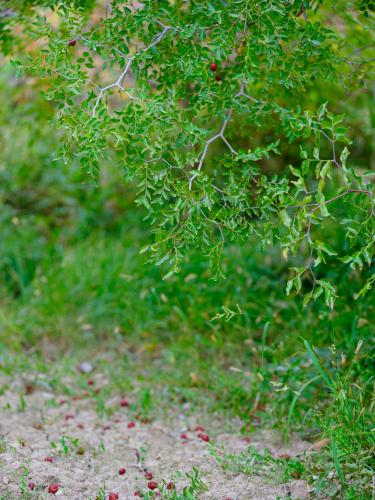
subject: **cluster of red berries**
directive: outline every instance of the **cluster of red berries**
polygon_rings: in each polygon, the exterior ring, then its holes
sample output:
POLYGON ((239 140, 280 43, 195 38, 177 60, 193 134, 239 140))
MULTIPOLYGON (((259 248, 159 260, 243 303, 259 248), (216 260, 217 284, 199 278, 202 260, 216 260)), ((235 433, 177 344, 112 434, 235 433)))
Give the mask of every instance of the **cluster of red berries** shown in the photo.
MULTIPOLYGON (((218 65, 215 63, 211 63, 210 65, 210 69, 212 72, 216 72, 218 68, 218 65)), ((216 81, 219 82, 222 80, 222 76, 219 74, 217 74, 215 78, 216 81)))
MULTIPOLYGON (((56 483, 51 483, 48 488, 48 493, 52 494, 56 494, 59 490, 59 485, 56 483)), ((31 481, 28 484, 28 486, 29 490, 33 491, 36 487, 36 483, 35 483, 31 481)))
MULTIPOLYGON (((193 430, 195 430, 197 437, 203 441, 208 442, 210 441, 208 434, 204 433, 204 429, 202 426, 198 426, 193 430)), ((181 433, 180 436, 180 438, 186 440, 188 439, 188 435, 185 433, 181 433)))

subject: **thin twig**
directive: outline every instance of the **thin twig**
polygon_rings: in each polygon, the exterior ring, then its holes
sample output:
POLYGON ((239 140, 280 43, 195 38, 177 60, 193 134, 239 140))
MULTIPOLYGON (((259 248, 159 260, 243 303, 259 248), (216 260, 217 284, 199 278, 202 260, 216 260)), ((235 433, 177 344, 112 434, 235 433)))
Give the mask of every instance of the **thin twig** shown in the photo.
MULTIPOLYGON (((92 112, 92 116, 95 116, 95 113, 98 106, 104 93, 109 90, 116 87, 123 91, 125 91, 123 86, 123 82, 127 75, 130 69, 132 64, 137 57, 141 54, 149 50, 157 45, 174 27, 162 25, 164 26, 162 31, 158 34, 150 44, 140 50, 135 54, 128 58, 125 66, 122 72, 114 83, 112 83, 104 87, 101 87, 98 95, 92 112)), ((138 100, 138 98, 133 96, 127 92, 127 94, 131 99, 138 100)), ((160 21, 156 21, 160 24, 160 21)))

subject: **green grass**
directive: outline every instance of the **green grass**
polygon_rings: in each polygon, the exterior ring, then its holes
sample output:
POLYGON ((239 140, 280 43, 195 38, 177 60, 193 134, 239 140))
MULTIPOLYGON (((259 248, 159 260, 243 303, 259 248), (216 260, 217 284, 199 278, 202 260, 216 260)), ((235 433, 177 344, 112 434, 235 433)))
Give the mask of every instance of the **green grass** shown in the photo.
MULTIPOLYGON (((18 372, 44 372, 51 389, 70 395, 86 386, 86 376, 77 374, 76 365, 87 359, 93 360, 97 370, 106 374, 109 382, 96 397, 97 412, 105 419, 115 410, 106 404, 111 394, 134 394, 131 411, 142 418, 154 418, 171 407, 189 403, 191 412, 211 411, 240 416, 243 422, 242 432, 254 432, 259 426, 277 429, 287 437, 295 434, 314 442, 326 436, 329 440, 327 448, 306 458, 298 469, 301 478, 305 478, 322 494, 334 493, 340 487, 343 498, 356 498, 352 492, 370 498, 369 478, 373 465, 372 401, 373 379, 370 350, 372 331, 370 320, 372 309, 371 300, 349 304, 348 298, 342 299, 333 313, 318 305, 304 310, 297 298, 285 298, 283 288, 285 265, 272 255, 261 257, 251 247, 227 250, 226 281, 214 282, 211 278, 198 252, 186 266, 182 273, 167 281, 162 280, 163 271, 146 262, 138 252, 145 234, 137 225, 138 212, 129 210, 127 225, 114 234, 101 230, 54 251, 45 253, 31 282, 15 298, 5 291, 1 309, 1 370, 14 376, 18 372), (65 386, 61 379, 64 374, 76 380, 76 386, 65 386), (234 312, 221 317, 222 305, 234 312), (63 352, 65 360, 56 364, 53 360, 63 352), (264 269, 264 260, 269 263, 269 269, 264 269)), ((282 477, 294 474, 292 464, 282 464, 282 477)), ((270 471, 280 469, 280 462, 269 462, 270 471)))

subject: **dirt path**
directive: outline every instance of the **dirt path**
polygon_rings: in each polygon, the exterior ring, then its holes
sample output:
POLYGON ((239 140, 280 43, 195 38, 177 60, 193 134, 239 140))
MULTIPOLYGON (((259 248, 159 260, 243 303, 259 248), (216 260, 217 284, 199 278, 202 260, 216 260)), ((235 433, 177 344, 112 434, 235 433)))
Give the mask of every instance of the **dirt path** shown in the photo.
MULTIPOLYGON (((13 382, 0 397, 0 499, 9 500, 21 498, 57 498, 73 500, 77 499, 107 499, 109 492, 117 493, 120 500, 136 498, 135 492, 152 492, 150 481, 158 483, 153 495, 160 498, 171 498, 172 491, 165 486, 172 481, 179 495, 172 498, 225 499, 249 499, 306 498, 307 490, 305 481, 294 481, 288 484, 272 484, 270 478, 225 471, 213 455, 224 448, 226 452, 240 453, 248 449, 249 443, 242 435, 225 432, 223 423, 209 416, 198 418, 174 413, 162 420, 142 423, 135 419, 133 426, 129 409, 121 406, 119 400, 113 402, 114 412, 105 419, 99 417, 95 402, 92 398, 70 399, 38 389, 23 398, 19 396, 19 383, 13 382), (47 490, 53 484, 58 484, 58 490, 55 494, 47 490), (181 493, 184 487, 191 487, 191 495, 181 493), (204 422, 204 430, 194 430, 204 422), (125 474, 118 474, 121 468, 126 468, 125 474), (194 477, 194 470, 198 471, 198 477, 194 477), (209 437, 209 442, 205 441, 206 433, 209 437)), ((251 445, 261 452, 266 447, 274 454, 287 453, 293 456, 306 449, 307 443, 297 442, 287 449, 268 434, 251 434, 251 445)))

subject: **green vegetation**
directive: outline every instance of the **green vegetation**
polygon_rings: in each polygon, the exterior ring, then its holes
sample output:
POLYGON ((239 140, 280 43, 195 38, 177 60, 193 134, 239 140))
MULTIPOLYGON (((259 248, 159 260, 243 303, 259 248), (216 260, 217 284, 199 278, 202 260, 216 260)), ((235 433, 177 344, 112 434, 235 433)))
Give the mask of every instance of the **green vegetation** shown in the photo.
MULTIPOLYGON (((210 447, 225 470, 276 476, 282 481, 307 479, 315 496, 370 500, 374 458, 374 344, 373 241, 374 237, 373 194, 363 196, 354 189, 373 193, 371 161, 375 157, 370 143, 375 114, 370 90, 374 43, 368 31, 375 18, 366 2, 337 2, 336 20, 324 23, 333 3, 321 2, 286 2, 292 12, 286 18, 279 12, 282 1, 266 2, 276 10, 266 14, 274 28, 280 20, 280 37, 309 36, 313 42, 291 57, 291 65, 303 60, 296 74, 284 67, 263 12, 249 10, 261 25, 262 47, 257 54, 250 40, 240 65, 225 66, 224 82, 209 82, 208 60, 229 60, 237 30, 222 35, 233 15, 252 2, 230 2, 234 7, 218 9, 225 2, 211 1, 206 15, 198 2, 188 2, 192 10, 181 15, 181 2, 158 2, 163 23, 178 20, 190 42, 196 35, 194 23, 203 40, 202 22, 214 26, 219 14, 225 18, 206 46, 197 44, 190 56, 176 31, 136 67, 139 97, 149 103, 147 109, 129 98, 124 109, 118 107, 120 101, 103 94, 92 116, 98 92, 88 91, 88 69, 109 57, 113 58, 95 77, 115 75, 116 51, 100 44, 128 40, 129 36, 150 42, 163 27, 149 21, 156 16, 154 2, 130 17, 123 31, 113 34, 123 14, 120 7, 113 9, 113 16, 87 28, 87 9, 94 9, 96 2, 63 2, 62 18, 36 19, 32 4, 52 5, 60 2, 12 2, 12 17, 0 17, 2 50, 19 63, 4 63, 0 77, 0 300, 0 372, 8 375, 43 374, 44 385, 69 395, 86 386, 86 377, 75 368, 87 359, 110 380, 95 397, 98 414, 104 418, 114 412, 109 397, 133 390, 132 415, 149 420, 187 402, 189 413, 205 410, 241 417, 241 433, 254 433, 259 427, 276 429, 287 440, 296 434, 313 443, 326 443, 291 461, 254 451, 251 447, 240 456, 210 447), (206 141, 222 122, 240 80, 251 73, 248 85, 259 98, 272 97, 272 104, 257 103, 249 118, 240 100, 229 136, 240 153, 233 158, 223 144, 212 143, 206 174, 193 167, 206 141), (254 59, 264 61, 275 56, 284 80, 271 69, 255 74, 254 59), (163 82, 156 96, 145 82, 147 62, 158 68, 151 76, 163 82), (192 77, 199 91, 187 106, 177 107, 192 77), (89 38, 87 53, 71 55, 70 38, 82 43, 82 33, 89 38), (255 193, 263 211, 251 210, 254 178, 263 184, 255 193), (188 177, 164 166, 166 161, 189 166, 188 177), (13 24, 17 18, 24 26, 24 38, 14 39, 13 24), (148 158, 160 157, 147 187, 148 158), (334 173, 330 145, 344 170, 344 175, 334 173), (302 209, 299 217, 289 213, 290 194, 302 209), (352 152, 352 166, 345 167, 348 144, 352 152), (65 385, 63 374, 72 376, 75 385, 65 385), (232 187, 229 195, 221 193, 224 184, 232 187), (62 72, 72 78, 72 83, 58 76, 62 72), (188 119, 200 115, 200 126, 188 119), (304 24, 304 11, 314 22, 304 24), (305 62, 314 55, 314 68, 305 62), (271 125, 279 111, 277 129, 271 125), (163 121, 166 113, 174 127, 163 121), (99 57, 91 55, 95 43, 99 57), (170 239, 177 226, 178 237, 170 239), (270 83, 279 78, 277 89, 270 83), (332 140, 320 141, 327 133, 332 140)), ((194 469, 185 493, 165 492, 165 498, 196 498, 206 487, 194 469)), ((81 444, 64 435, 55 446, 61 454, 77 453, 81 444)), ((21 492, 29 499, 25 477, 21 492)), ((6 446, 0 438, 0 461, 6 446)), ((20 395, 20 412, 28 402, 20 395)), ((105 485, 97 498, 106 498, 105 485)))

